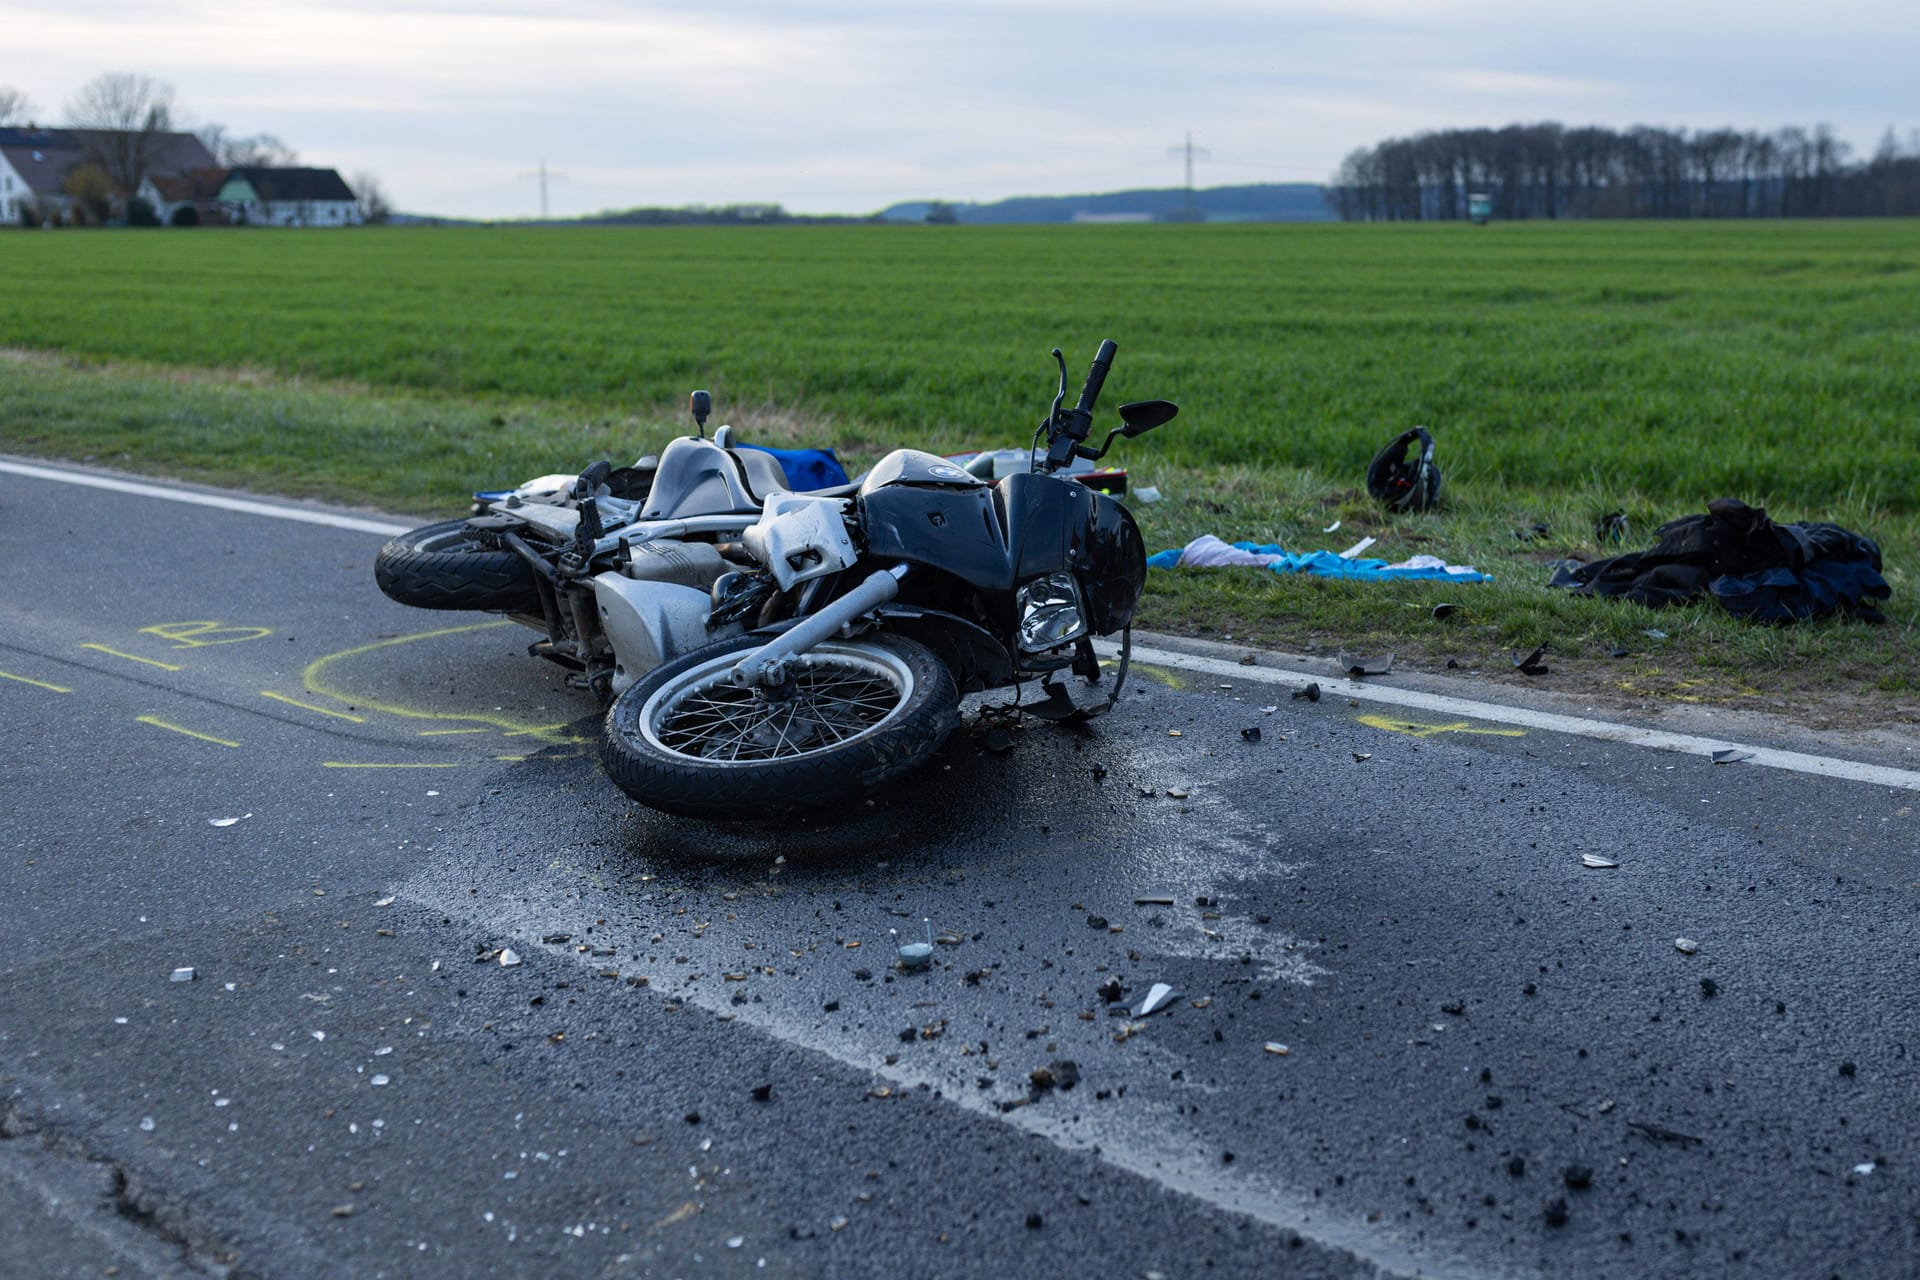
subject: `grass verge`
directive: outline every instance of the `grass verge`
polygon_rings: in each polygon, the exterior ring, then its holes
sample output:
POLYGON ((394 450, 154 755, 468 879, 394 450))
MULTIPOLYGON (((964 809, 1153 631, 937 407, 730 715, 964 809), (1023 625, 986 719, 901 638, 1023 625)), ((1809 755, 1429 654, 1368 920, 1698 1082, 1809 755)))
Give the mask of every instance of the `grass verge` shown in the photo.
MULTIPOLYGON (((1151 549, 1179 545, 1204 532, 1307 550, 1377 537, 1369 556, 1439 555, 1493 574, 1493 584, 1345 583, 1244 569, 1153 571, 1140 623, 1159 630, 1311 653, 1395 651, 1403 668, 1464 672, 1519 683, 1509 655, 1549 645, 1547 687, 1579 691, 1610 705, 1683 701, 1783 711, 1809 722, 1860 725, 1913 716, 1920 699, 1920 608, 1911 567, 1920 561, 1920 516, 1884 510, 1855 495, 1820 511, 1740 493, 1781 519, 1832 519, 1879 541, 1894 590, 1887 627, 1837 621, 1773 629, 1740 623, 1709 604, 1654 612, 1620 602, 1574 598, 1544 587, 1549 561, 1648 545, 1658 524, 1697 509, 1602 485, 1550 491, 1511 488, 1492 477, 1448 473, 1446 508, 1430 515, 1390 516, 1365 497, 1358 475, 1326 475, 1285 465, 1173 466, 1159 460, 1154 436, 1133 443, 1122 459, 1138 482, 1157 485, 1165 500, 1135 508, 1151 549), (1624 508, 1634 531, 1625 548, 1601 547, 1592 530, 1596 516, 1624 508), (1441 601, 1464 606, 1444 621, 1430 615, 1441 601)), ((625 462, 683 430, 677 405, 616 417, 543 401, 397 391, 255 372, 205 371, 14 352, 0 359, 0 449, 262 492, 316 498, 430 518, 461 510, 466 493, 608 457, 625 462)), ((930 428, 913 439, 887 439, 871 426, 767 406, 728 414, 747 440, 776 445, 833 443, 852 469, 899 443, 945 452, 1009 442, 966 437, 956 428, 930 428)))

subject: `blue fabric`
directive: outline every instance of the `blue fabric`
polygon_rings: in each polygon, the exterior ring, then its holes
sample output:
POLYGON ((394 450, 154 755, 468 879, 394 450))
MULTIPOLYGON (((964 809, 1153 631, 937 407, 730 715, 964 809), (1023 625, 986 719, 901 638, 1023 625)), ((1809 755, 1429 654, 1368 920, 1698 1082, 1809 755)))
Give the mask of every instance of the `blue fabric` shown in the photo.
MULTIPOLYGON (((1390 568, 1388 561, 1381 559, 1343 559, 1335 553, 1324 550, 1307 553, 1288 553, 1276 544, 1257 544, 1242 541, 1231 544, 1238 549, 1256 554, 1278 556, 1268 567, 1277 574, 1304 573, 1314 576, 1364 581, 1439 580, 1454 582, 1493 581, 1490 576, 1477 572, 1452 574, 1441 568, 1390 568)), ((1150 555, 1147 562, 1151 568, 1178 568, 1184 549, 1175 548, 1150 555)))
POLYGON ((750 444, 742 444, 734 447, 754 449, 772 455, 782 468, 793 492, 807 492, 847 484, 850 478, 831 449, 806 449, 788 450, 750 444))

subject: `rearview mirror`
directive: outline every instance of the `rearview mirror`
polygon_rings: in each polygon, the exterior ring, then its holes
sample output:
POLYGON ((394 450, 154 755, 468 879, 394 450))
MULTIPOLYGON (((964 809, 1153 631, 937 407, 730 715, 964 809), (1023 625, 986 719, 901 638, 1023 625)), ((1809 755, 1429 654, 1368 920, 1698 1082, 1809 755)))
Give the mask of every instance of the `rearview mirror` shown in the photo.
POLYGON ((1136 437, 1160 426, 1173 419, 1178 414, 1178 405, 1164 400, 1152 400, 1125 404, 1120 407, 1119 413, 1123 423, 1121 433, 1129 438, 1136 437))

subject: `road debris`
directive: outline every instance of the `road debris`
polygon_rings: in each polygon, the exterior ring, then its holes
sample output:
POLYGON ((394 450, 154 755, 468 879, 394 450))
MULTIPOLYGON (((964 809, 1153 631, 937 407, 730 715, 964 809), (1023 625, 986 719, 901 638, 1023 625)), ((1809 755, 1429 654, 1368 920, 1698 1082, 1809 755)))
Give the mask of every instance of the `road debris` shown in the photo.
POLYGON ((1240 735, 1245 742, 1256 743, 1262 740, 1262 730, 1258 725, 1240 729, 1240 735))
POLYGON ((1151 987, 1145 997, 1131 1008, 1132 1016, 1136 1018, 1143 1018, 1168 1007, 1179 997, 1180 993, 1168 984, 1156 982, 1151 987))
POLYGON ((1316 703, 1320 700, 1321 690, 1317 682, 1313 682, 1300 689, 1293 691, 1291 697, 1295 700, 1303 699, 1316 703))
POLYGON ((1382 655, 1350 657, 1344 654, 1340 654, 1339 661, 1348 674, 1355 677, 1386 674, 1390 672, 1395 658, 1394 652, 1390 651, 1382 655))
POLYGON ((196 973, 195 968, 188 966, 186 967, 178 967, 172 970, 168 980, 175 983, 195 981, 196 973))
POLYGON ((1433 606, 1429 615, 1435 620, 1443 620, 1461 611, 1462 606, 1448 602, 1442 602, 1433 606))
POLYGON ((208 819, 209 825, 218 828, 230 827, 245 819, 253 817, 250 812, 238 817, 228 817, 208 819))
POLYGON ((1133 900, 1135 905, 1157 905, 1172 906, 1175 900, 1172 893, 1154 892, 1136 895, 1133 900))
POLYGON ((1685 937, 1675 938, 1674 945, 1675 949, 1684 955, 1692 955, 1697 953, 1699 945, 1695 940, 1685 937))
MULTIPOLYGON (((930 966, 933 952, 933 939, 929 920, 923 917, 923 924, 926 928, 926 940, 922 942, 914 942, 897 945, 897 952, 902 969, 915 970, 930 966)), ((897 938, 897 931, 889 929, 889 935, 897 938)))
POLYGON ((1712 764, 1719 765, 1740 762, 1754 758, 1754 752, 1738 748, 1727 748, 1713 751, 1711 755, 1712 764))
POLYGON ((1616 861, 1594 854, 1582 854, 1582 863, 1584 867, 1599 869, 1608 869, 1617 868, 1620 864, 1616 861))
POLYGON ((1183 800, 1189 798, 1190 792, 1183 788, 1168 788, 1166 792, 1168 797, 1178 800, 1183 800))
POLYGON ((502 948, 498 954, 497 960, 500 967, 514 967, 522 964, 522 958, 513 948, 502 948))
POLYGON ((1524 657, 1515 656, 1512 661, 1514 668, 1529 676, 1536 676, 1548 674, 1550 669, 1541 662, 1548 646, 1543 643, 1524 657))
POLYGON ((1366 762, 1372 758, 1372 753, 1367 753, 1353 752, 1352 755, 1354 762, 1359 763, 1366 762))
POLYGON ((1278 1042, 1268 1041, 1263 1046, 1264 1052, 1277 1056, 1288 1056, 1291 1048, 1286 1044, 1278 1042))

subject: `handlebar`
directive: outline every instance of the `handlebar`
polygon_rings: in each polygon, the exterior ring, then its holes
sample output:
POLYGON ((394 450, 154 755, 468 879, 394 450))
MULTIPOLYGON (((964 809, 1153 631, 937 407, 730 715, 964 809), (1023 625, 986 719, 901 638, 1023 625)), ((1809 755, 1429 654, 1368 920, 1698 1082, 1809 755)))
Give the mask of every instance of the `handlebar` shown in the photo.
POLYGON ((1100 345, 1085 382, 1076 408, 1078 412, 1090 414, 1101 391, 1117 350, 1117 345, 1112 339, 1105 339, 1100 345))

